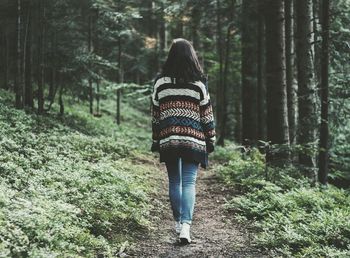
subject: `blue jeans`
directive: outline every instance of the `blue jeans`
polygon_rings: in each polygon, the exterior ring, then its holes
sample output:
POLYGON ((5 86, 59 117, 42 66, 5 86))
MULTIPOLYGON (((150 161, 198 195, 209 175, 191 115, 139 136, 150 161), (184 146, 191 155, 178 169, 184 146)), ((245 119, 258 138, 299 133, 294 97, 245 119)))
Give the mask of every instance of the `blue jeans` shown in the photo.
POLYGON ((198 163, 191 162, 185 161, 179 158, 175 161, 171 162, 166 162, 167 169, 169 181, 169 194, 171 206, 173 212, 173 216, 176 221, 180 221, 184 223, 192 224, 192 220, 195 202, 195 186, 197 174, 198 167, 198 163))

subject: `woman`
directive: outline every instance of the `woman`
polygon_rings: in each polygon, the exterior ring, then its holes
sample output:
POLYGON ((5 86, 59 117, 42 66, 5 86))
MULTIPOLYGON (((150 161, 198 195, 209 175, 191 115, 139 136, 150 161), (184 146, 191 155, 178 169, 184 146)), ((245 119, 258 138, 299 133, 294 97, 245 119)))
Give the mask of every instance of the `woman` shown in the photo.
POLYGON ((155 80, 152 98, 152 133, 153 142, 151 150, 160 152, 160 162, 165 162, 168 174, 169 184, 169 194, 173 216, 175 220, 175 229, 182 243, 191 243, 190 228, 192 221, 195 199, 195 188, 198 166, 206 168, 208 164, 208 154, 214 150, 215 134, 215 128, 212 108, 204 74, 192 45, 187 40, 181 38, 173 40, 168 56, 161 73, 155 80))

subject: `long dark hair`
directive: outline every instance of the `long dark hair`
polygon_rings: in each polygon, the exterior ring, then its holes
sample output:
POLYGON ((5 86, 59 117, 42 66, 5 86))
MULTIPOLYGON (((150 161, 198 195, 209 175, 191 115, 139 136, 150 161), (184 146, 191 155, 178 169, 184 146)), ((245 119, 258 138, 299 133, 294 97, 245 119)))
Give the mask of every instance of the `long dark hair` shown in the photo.
POLYGON ((196 53, 191 43, 185 39, 181 38, 176 38, 178 39, 174 39, 170 48, 167 59, 163 66, 161 74, 162 76, 166 76, 173 77, 177 79, 187 81, 206 80, 203 70, 200 64, 196 53))

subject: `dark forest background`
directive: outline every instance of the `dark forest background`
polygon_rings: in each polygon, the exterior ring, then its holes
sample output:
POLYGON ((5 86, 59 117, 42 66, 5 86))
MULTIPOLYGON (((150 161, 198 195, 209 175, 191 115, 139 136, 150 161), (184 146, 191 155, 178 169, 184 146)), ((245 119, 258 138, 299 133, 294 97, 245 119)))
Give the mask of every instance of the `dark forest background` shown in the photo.
POLYGON ((110 91, 116 94, 116 120, 120 123, 120 98, 124 88, 139 90, 148 88, 164 61, 172 39, 182 36, 192 42, 209 77, 209 83, 216 113, 218 144, 223 145, 225 139, 233 140, 246 146, 259 146, 268 152, 268 159, 274 163, 289 161, 304 166, 306 174, 315 180, 318 160, 320 168, 320 181, 325 182, 328 169, 328 156, 333 175, 349 177, 349 157, 348 147, 349 137, 349 2, 344 0, 329 3, 325 1, 237 1, 233 0, 199 1, 192 0, 176 2, 170 1, 66 1, 22 0, 10 1, 2 0, 0 4, 1 16, 1 87, 15 92, 15 104, 17 108, 36 108, 39 114, 49 112, 54 100, 61 104, 60 113, 65 112, 61 95, 69 95, 90 102, 90 113, 100 116, 100 102, 110 91))
MULTIPOLYGON (((90 116, 85 124, 105 122, 106 117, 112 117, 116 124, 105 127, 131 131, 129 135, 114 139, 118 144, 127 138, 138 137, 137 133, 131 134, 140 123, 150 127, 150 120, 134 121, 138 117, 149 118, 150 97, 154 79, 161 68, 173 39, 180 37, 191 40, 209 80, 209 89, 214 108, 218 135, 216 160, 222 163, 233 143, 244 158, 255 154, 256 149, 264 160, 263 179, 279 181, 267 172, 267 167, 290 173, 290 169, 307 180, 312 186, 332 184, 342 189, 349 189, 350 182, 350 0, 210 0, 206 1, 192 0, 175 1, 167 0, 118 1, 108 0, 0 0, 0 85, 3 104, 24 111, 47 125, 41 125, 49 131, 51 124, 47 118, 57 114, 59 121, 76 125, 73 105, 87 105, 90 116)), ((10 127, 21 122, 9 113, 3 116, 3 142, 10 127)), ((240 164, 238 168, 232 165, 230 173, 245 165, 246 172, 253 171, 254 159, 240 164)), ((83 131, 93 136, 95 129, 87 126, 83 131)), ((151 138, 139 136, 144 142, 151 142, 151 138)), ((4 144, 4 152, 11 152, 11 148, 4 144)), ((23 142, 32 136, 23 134, 23 142)), ((231 181, 237 175, 230 174, 231 181)), ((2 172, 10 167, 3 167, 2 172)))

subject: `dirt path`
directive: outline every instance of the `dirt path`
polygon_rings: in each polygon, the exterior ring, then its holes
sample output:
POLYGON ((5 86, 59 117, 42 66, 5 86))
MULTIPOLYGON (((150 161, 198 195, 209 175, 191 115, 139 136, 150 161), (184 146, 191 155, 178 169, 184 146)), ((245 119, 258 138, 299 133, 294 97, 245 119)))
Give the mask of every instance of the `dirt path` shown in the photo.
MULTIPOLYGON (((232 221, 232 215, 227 214, 221 206, 225 203, 225 199, 234 193, 222 185, 218 180, 213 169, 203 170, 202 168, 198 173, 196 192, 196 204, 194 212, 191 230, 191 237, 194 242, 189 245, 180 245, 177 240, 177 235, 175 232, 168 194, 168 180, 164 172, 154 177, 158 181, 159 191, 152 201, 157 208, 154 212, 154 229, 148 233, 138 237, 136 245, 130 250, 126 252, 126 257, 216 257, 266 257, 251 246, 250 241, 251 236, 243 227, 232 221)), ((160 168, 164 171, 164 167, 160 168)))

